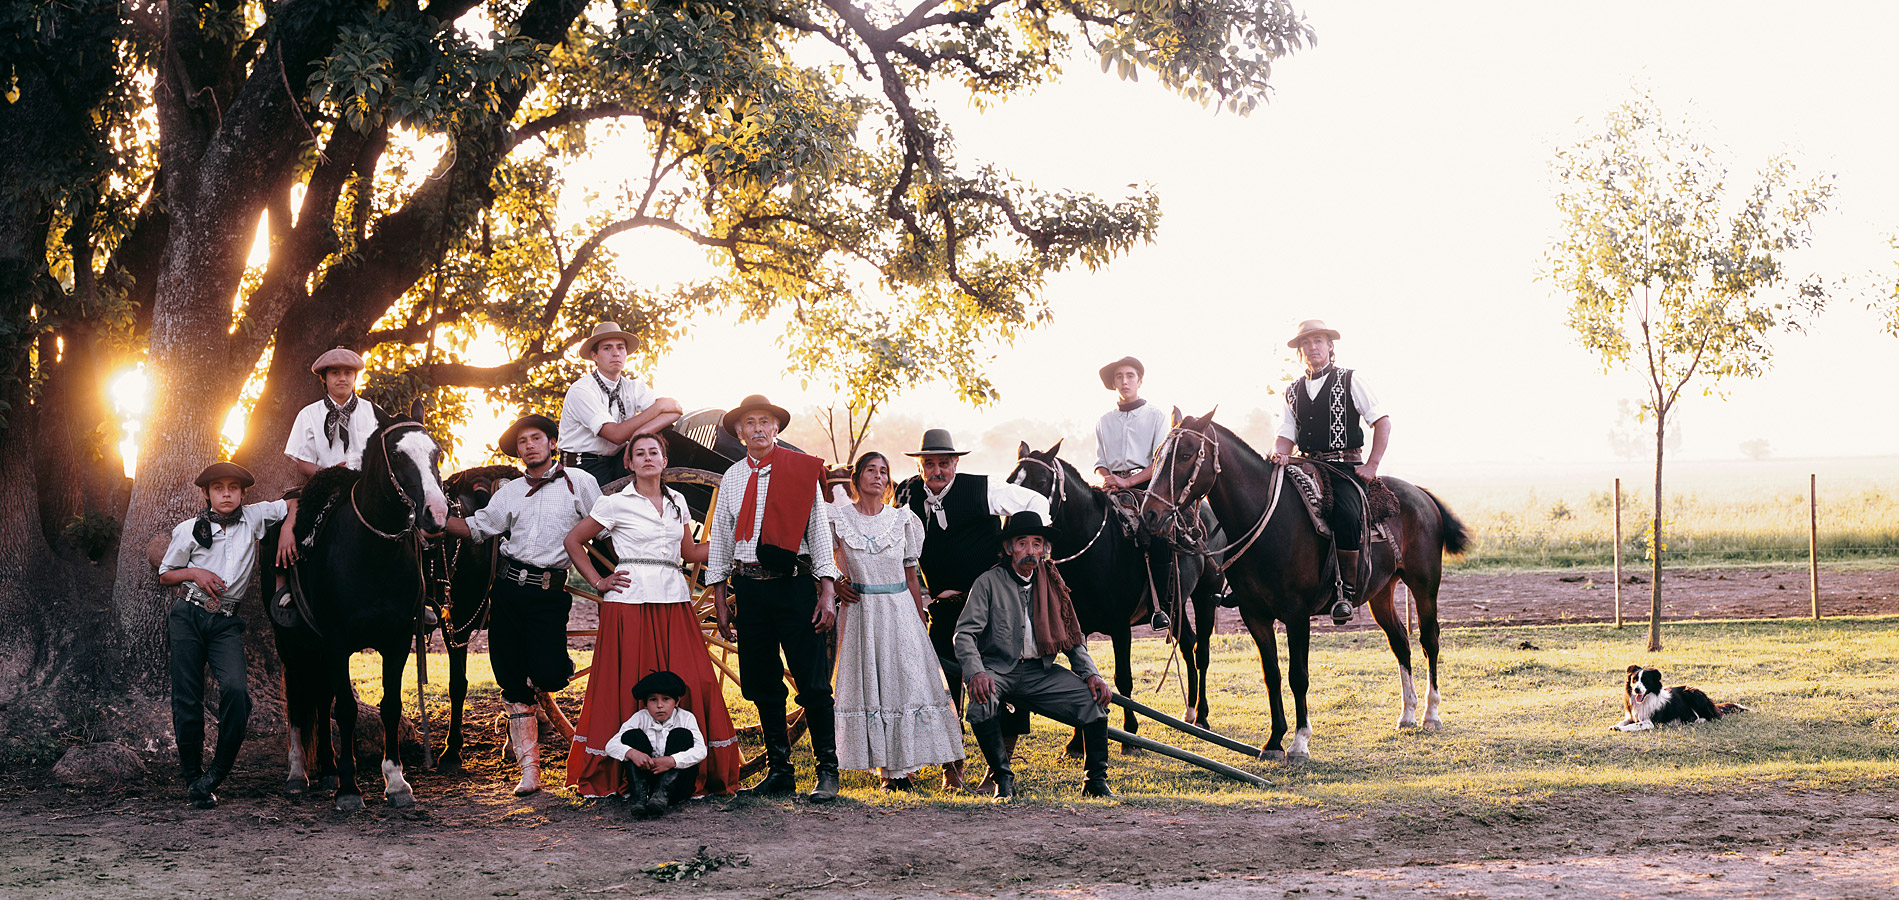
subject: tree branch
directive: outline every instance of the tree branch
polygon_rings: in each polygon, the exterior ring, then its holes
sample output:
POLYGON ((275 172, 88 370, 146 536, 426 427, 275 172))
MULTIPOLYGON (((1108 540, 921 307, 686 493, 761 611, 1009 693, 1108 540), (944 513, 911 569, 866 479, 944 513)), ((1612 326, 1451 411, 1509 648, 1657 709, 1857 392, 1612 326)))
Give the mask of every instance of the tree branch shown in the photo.
POLYGON ((649 121, 660 121, 670 125, 673 119, 655 110, 614 103, 608 103, 586 108, 565 108, 526 123, 510 134, 503 151, 505 155, 525 143, 555 129, 600 119, 633 116, 649 121))

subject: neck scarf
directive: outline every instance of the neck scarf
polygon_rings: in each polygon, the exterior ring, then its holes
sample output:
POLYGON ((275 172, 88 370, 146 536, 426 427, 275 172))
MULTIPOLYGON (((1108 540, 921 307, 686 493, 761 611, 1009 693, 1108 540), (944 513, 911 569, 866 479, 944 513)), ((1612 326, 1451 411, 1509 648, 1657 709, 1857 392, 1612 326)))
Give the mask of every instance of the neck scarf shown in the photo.
POLYGON ((1331 374, 1336 368, 1335 364, 1329 364, 1322 369, 1315 371, 1308 371, 1305 377, 1309 382, 1316 382, 1323 379, 1331 374))
POLYGON ((1143 398, 1137 398, 1132 401, 1117 401, 1117 407, 1120 412, 1130 412, 1143 406, 1148 402, 1143 398))
POLYGON ((1039 562, 1030 587, 1031 601, 1030 610, 1032 631, 1036 651, 1041 657, 1067 651, 1081 644, 1085 638, 1074 609, 1070 593, 1057 568, 1051 561, 1044 559, 1039 562))
POLYGON ((925 493, 925 504, 926 512, 930 513, 937 528, 941 530, 948 530, 946 511, 943 505, 943 499, 955 482, 953 475, 941 493, 933 492, 929 489, 926 481, 921 484, 925 493))
POLYGON ((242 520, 242 507, 235 509, 228 515, 219 515, 207 504, 199 514, 193 528, 193 537, 201 547, 208 549, 212 546, 213 538, 212 525, 215 524, 228 529, 242 520))
POLYGON ((571 481, 565 471, 563 466, 556 462, 551 464, 543 476, 538 478, 530 474, 525 475, 529 487, 526 496, 531 497, 543 487, 557 479, 563 482, 567 487, 570 493, 574 492, 571 481))
POLYGON ((754 535, 754 523, 757 516, 760 472, 769 467, 776 452, 775 444, 760 460, 754 461, 748 451, 744 458, 750 470, 749 480, 735 527, 734 537, 737 542, 751 540, 754 535))
POLYGON ((609 410, 614 416, 615 421, 624 421, 627 416, 626 404, 621 393, 622 380, 616 380, 610 387, 597 370, 590 374, 597 385, 606 397, 609 410))
POLYGON ((340 441, 346 449, 349 443, 349 424, 358 404, 358 397, 352 394, 347 402, 339 405, 325 393, 323 400, 326 410, 324 429, 329 444, 335 446, 340 441))

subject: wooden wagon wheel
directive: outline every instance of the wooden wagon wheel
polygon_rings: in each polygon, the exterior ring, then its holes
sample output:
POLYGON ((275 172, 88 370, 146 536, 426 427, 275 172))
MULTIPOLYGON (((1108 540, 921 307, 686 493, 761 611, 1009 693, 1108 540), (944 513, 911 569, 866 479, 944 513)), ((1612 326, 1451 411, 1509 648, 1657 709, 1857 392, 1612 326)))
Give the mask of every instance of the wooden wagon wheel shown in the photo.
MULTIPOLYGON (((703 564, 690 564, 687 568, 688 585, 703 640, 714 670, 722 682, 740 685, 737 662, 737 647, 719 635, 712 588, 702 584, 703 564)), ((708 511, 715 506, 722 475, 701 469, 676 467, 666 469, 662 476, 663 483, 697 485, 712 490, 712 499, 707 505, 708 511)), ((808 728, 802 708, 796 708, 786 718, 790 741, 795 744, 808 728)), ((544 693, 543 696, 550 717, 571 742, 575 728, 544 693)), ((764 769, 768 762, 763 752, 743 762, 740 778, 748 778, 764 769)), ((565 588, 571 595, 590 600, 598 604, 606 602, 600 595, 570 582, 565 588)), ((706 520, 694 523, 696 541, 706 540, 710 530, 709 511, 706 520)), ((613 564, 590 545, 588 549, 598 563, 611 569, 613 564)), ((569 630, 569 636, 597 636, 598 629, 569 630)), ((627 482, 623 479, 603 488, 603 493, 616 490, 627 482)), ((591 665, 577 671, 573 677, 578 678, 591 670, 591 665)), ((750 733, 758 731, 758 725, 739 730, 750 733)), ((787 669, 783 676, 790 684, 792 675, 787 669)))

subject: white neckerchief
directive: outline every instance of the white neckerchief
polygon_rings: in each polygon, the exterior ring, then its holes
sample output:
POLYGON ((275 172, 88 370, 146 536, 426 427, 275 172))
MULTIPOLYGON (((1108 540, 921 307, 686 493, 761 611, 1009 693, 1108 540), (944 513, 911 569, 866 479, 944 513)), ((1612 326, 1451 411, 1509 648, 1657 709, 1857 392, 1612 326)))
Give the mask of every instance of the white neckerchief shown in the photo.
POLYGON ((954 484, 954 476, 952 476, 941 493, 932 492, 927 486, 927 481, 923 482, 922 486, 925 492, 925 503, 926 511, 930 513, 939 529, 947 531, 948 527, 946 512, 943 505, 943 499, 954 484))

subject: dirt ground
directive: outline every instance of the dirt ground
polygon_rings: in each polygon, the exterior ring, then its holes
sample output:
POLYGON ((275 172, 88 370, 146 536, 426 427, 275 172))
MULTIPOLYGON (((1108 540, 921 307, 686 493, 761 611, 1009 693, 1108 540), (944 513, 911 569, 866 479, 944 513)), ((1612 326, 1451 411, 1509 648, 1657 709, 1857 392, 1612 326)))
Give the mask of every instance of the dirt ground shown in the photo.
MULTIPOLYGON (((479 728, 466 775, 411 772, 421 806, 390 810, 372 788, 367 812, 345 816, 317 798, 296 806, 280 798, 281 737, 261 734, 252 740, 216 811, 186 809, 164 758, 148 777, 101 790, 56 786, 44 770, 0 775, 0 895, 8 898, 234 896, 676 897, 970 897, 1178 898, 1212 896, 1296 898, 1415 896, 1484 898, 1647 897, 1887 898, 1899 893, 1899 791, 1818 791, 1754 785, 1726 794, 1581 792, 1486 812, 1388 806, 1364 811, 1078 800, 1072 792, 1005 807, 974 805, 890 807, 844 800, 832 805, 728 799, 698 800, 657 823, 630 821, 616 802, 586 804, 546 792, 518 800, 479 728), (696 880, 660 882, 639 871, 662 861, 692 859, 700 849, 733 862, 696 880)), ((1608 573, 1453 575, 1444 585, 1442 618, 1447 624, 1573 622, 1610 618, 1608 573)), ((1669 619, 1808 615, 1803 569, 1724 569, 1669 573, 1664 608, 1669 619)), ((1823 571, 1823 611, 1839 615, 1899 612, 1899 571, 1823 571)), ((1646 611, 1646 583, 1623 591, 1631 619, 1646 611)))

